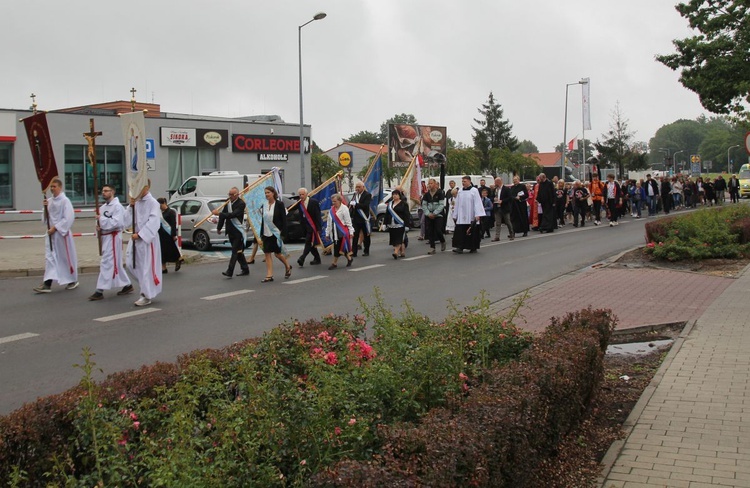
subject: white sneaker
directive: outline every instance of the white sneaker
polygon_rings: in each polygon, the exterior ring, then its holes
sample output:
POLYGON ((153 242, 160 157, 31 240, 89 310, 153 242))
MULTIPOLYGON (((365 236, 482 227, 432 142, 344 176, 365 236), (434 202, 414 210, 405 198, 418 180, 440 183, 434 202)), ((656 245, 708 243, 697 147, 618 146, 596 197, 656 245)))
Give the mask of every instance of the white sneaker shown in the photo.
POLYGON ((614 222, 609 222, 609 226, 612 227, 614 226, 614 222))
POLYGON ((613 226, 618 226, 619 225, 619 221, 618 223, 617 221, 613 223, 615 225, 613 226))
POLYGON ((150 299, 146 298, 145 296, 141 296, 134 304, 136 306, 146 306, 151 304, 152 303, 150 299))
POLYGON ((79 286, 79 282, 75 281, 77 282, 73 282, 66 285, 65 289, 67 290, 71 290, 75 289, 79 286))

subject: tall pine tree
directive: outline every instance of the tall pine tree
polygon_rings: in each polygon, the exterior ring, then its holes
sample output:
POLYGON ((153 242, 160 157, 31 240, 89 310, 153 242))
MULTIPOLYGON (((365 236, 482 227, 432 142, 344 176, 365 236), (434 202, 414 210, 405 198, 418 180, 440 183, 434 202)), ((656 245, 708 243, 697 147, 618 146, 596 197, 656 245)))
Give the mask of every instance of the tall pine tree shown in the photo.
POLYGON ((471 126, 474 132, 473 139, 475 148, 481 153, 481 165, 483 170, 490 169, 490 149, 502 149, 506 148, 510 151, 515 151, 519 144, 517 138, 512 135, 511 131, 513 126, 508 121, 503 119, 503 111, 500 104, 496 102, 493 93, 490 92, 488 100, 478 111, 483 118, 474 120, 478 125, 478 127, 471 126))

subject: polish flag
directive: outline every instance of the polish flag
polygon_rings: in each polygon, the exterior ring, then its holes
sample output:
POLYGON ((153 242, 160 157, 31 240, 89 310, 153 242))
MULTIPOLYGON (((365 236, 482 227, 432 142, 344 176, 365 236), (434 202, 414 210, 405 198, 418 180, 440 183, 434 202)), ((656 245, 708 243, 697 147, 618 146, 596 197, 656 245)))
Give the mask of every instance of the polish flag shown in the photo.
POLYGON ((573 138, 568 144, 568 150, 570 151, 577 150, 578 148, 578 140, 577 138, 573 138))

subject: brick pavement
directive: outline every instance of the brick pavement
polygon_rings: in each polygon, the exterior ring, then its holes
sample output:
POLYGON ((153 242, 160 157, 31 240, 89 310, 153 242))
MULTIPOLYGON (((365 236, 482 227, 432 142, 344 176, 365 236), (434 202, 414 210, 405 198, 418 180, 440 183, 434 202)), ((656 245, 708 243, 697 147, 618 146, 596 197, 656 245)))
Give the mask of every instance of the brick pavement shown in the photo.
POLYGON ((695 488, 713 486, 750 487, 750 337, 750 318, 746 301, 750 295, 750 268, 746 268, 741 276, 732 282, 703 312, 675 344, 656 377, 658 383, 642 397, 627 422, 633 426, 626 440, 613 447, 607 457, 614 460, 602 483, 605 488, 626 487, 686 487, 695 488))
MULTIPOLYGON (((618 329, 628 329, 643 326, 682 322, 698 318, 723 291, 736 280, 700 274, 649 268, 631 269, 600 267, 591 267, 551 281, 533 289, 521 312, 527 322, 518 325, 526 330, 540 332, 548 325, 550 317, 563 315, 568 312, 574 312, 587 307, 611 309, 618 318, 618 329)), ((493 310, 502 313, 511 305, 512 299, 506 299, 494 305, 493 310)))

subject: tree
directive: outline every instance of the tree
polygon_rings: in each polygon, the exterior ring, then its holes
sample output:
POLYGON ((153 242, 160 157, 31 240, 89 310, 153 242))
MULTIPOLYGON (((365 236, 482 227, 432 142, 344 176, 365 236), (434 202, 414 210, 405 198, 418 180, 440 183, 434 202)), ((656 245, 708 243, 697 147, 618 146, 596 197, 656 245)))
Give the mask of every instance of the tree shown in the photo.
POLYGON ((472 148, 462 149, 455 149, 449 148, 448 150, 446 168, 446 173, 452 175, 475 174, 479 173, 481 170, 481 154, 476 150, 472 148))
POLYGON ((657 60, 673 70, 680 70, 680 81, 686 88, 697 93, 703 106, 711 112, 723 114, 735 114, 739 119, 750 120, 750 64, 747 59, 750 48, 750 3, 746 0, 690 0, 675 7, 682 17, 688 20, 690 27, 699 31, 699 35, 672 41, 678 53, 656 56, 657 60))
POLYGON ((512 126, 507 120, 503 120, 503 111, 500 104, 497 103, 492 92, 490 91, 488 101, 477 111, 482 115, 482 119, 474 119, 478 127, 471 126, 474 132, 473 138, 475 148, 480 151, 482 156, 481 163, 481 169, 489 169, 490 165, 490 149, 496 148, 497 149, 507 148, 511 151, 515 151, 519 144, 518 140, 511 134, 512 126))
POLYGON ((649 161, 651 165, 662 162, 664 154, 661 150, 666 149, 672 154, 678 151, 684 151, 679 154, 698 154, 698 149, 706 131, 705 125, 695 120, 681 119, 661 127, 649 141, 649 146, 650 150, 649 161))
MULTIPOLYGON (((582 164, 582 158, 584 153, 583 149, 585 148, 585 159, 587 159, 593 155, 596 149, 592 142, 588 139, 578 139, 578 149, 572 151, 566 148, 566 155, 568 163, 577 164, 582 164)), ((555 148, 555 152, 562 152, 563 148, 563 143, 559 143, 555 148)))
POLYGON ((417 120, 415 116, 411 114, 401 113, 403 114, 397 114, 383 122, 380 127, 380 135, 381 141, 388 141, 388 128, 389 124, 418 124, 417 120))
POLYGON ((538 164, 535 159, 525 156, 521 153, 511 151, 507 148, 498 149, 494 148, 490 150, 490 172, 495 175, 502 173, 508 173, 513 175, 517 175, 523 180, 528 179, 532 179, 541 172, 541 168, 538 164))
POLYGON ((617 102, 614 109, 611 114, 612 120, 610 124, 610 128, 606 133, 601 136, 605 138, 604 142, 598 142, 594 145, 600 156, 600 161, 603 166, 616 165, 618 170, 618 176, 623 177, 626 163, 633 155, 631 149, 631 142, 635 134, 628 129, 629 122, 625 117, 620 108, 619 102, 617 102))
POLYGON ((379 134, 374 132, 364 130, 354 134, 350 135, 349 138, 344 140, 343 142, 359 143, 366 144, 380 144, 386 141, 386 138, 381 138, 379 134))
POLYGON ((539 152, 538 148, 532 141, 526 140, 521 141, 516 149, 516 151, 522 154, 535 153, 539 152))
POLYGON ((311 158, 311 172, 313 184, 313 188, 319 186, 322 182, 336 174, 341 168, 334 160, 322 153, 313 151, 311 158))

